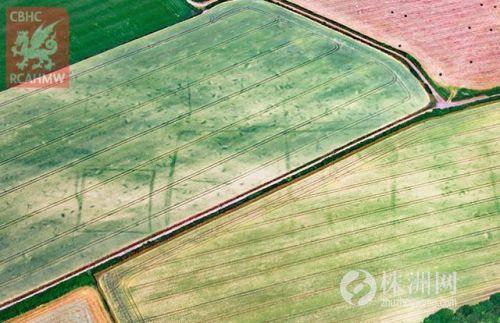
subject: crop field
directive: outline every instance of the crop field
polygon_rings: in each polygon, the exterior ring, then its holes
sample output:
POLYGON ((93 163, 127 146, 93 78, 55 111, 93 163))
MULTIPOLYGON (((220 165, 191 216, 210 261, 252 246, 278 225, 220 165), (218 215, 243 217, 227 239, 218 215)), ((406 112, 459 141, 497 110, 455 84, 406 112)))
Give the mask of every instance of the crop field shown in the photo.
POLYGON ((71 89, 10 89, 0 94, 0 227, 0 303, 84 266, 263 184, 337 148, 426 106, 430 100, 419 82, 398 62, 392 58, 269 3, 238 1, 218 6, 209 12, 72 66, 71 89))
MULTIPOLYGON (((150 33, 187 19, 199 13, 189 6, 185 0, 160 0, 138 1, 119 0, 107 1, 93 0, 77 1, 55 0, 36 0, 36 7, 57 7, 66 9, 70 17, 70 63, 74 63, 150 33)), ((0 4, 0 76, 0 90, 5 89, 5 54, 5 30, 6 8, 13 7, 33 7, 33 0, 3 0, 0 4)))
POLYGON ((99 293, 94 289, 89 287, 85 287, 76 290, 48 304, 35 309, 11 320, 6 321, 9 323, 20 323, 67 322, 110 323, 112 322, 102 303, 99 293))
POLYGON ((290 0, 298 5, 345 25, 377 40, 412 54, 435 81, 445 86, 478 89, 487 89, 497 87, 500 82, 500 59, 500 48, 498 44, 500 33, 498 0, 473 0, 469 1, 453 0, 426 1, 420 0, 401 1, 397 0, 380 1, 362 0, 353 2, 340 0, 290 0))
POLYGON ((455 299, 457 305, 487 298, 492 293, 500 291, 500 209, 497 183, 500 169, 498 142, 500 134, 500 103, 494 103, 426 121, 372 145, 338 162, 286 187, 192 229, 100 274, 97 279, 113 314, 120 322, 219 321, 295 321, 308 322, 353 321, 419 321, 443 305, 430 303, 455 299), (339 285, 346 272, 360 268, 371 273, 377 284, 375 298, 366 305, 354 308, 341 297, 339 285), (412 301, 429 301, 429 306, 396 306, 392 309, 382 304, 384 297, 390 301, 402 298, 412 301), (412 274, 439 273, 439 284, 434 285, 435 276, 425 275, 431 279, 427 285, 409 282, 412 274), (450 284, 450 277, 455 277, 456 285, 450 284))

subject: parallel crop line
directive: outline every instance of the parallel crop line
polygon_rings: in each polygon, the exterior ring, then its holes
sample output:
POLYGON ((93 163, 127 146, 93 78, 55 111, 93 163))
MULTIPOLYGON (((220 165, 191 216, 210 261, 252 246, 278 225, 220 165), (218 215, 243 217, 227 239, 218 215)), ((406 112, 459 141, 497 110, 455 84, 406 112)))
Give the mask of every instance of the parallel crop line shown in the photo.
MULTIPOLYGON (((227 315, 221 315, 216 317, 220 319, 221 317, 227 318, 251 312, 273 306, 283 302, 287 300, 300 300, 307 296, 311 296, 327 292, 330 292, 334 290, 338 290, 339 285, 335 285, 332 287, 328 287, 309 292, 297 294, 283 298, 272 301, 267 302, 261 306, 255 306, 246 310, 231 314, 227 315)), ((500 262, 496 261, 491 261, 478 265, 476 265, 459 270, 457 272, 467 271, 473 269, 485 268, 493 265, 497 265, 500 262)), ((435 259, 431 259, 431 261, 423 261, 419 263, 401 267, 394 269, 397 271, 407 268, 412 268, 412 266, 419 264, 428 263, 435 259)), ((384 273, 380 273, 373 275, 375 277, 379 277, 384 273)), ((333 304, 337 305, 346 301, 343 300, 333 304)), ((461 252, 453 255, 468 254, 465 252, 461 252)), ((483 248, 477 248, 478 249, 473 251, 481 250, 483 248)), ((209 321, 208 319, 203 321, 205 322, 209 321)))
MULTIPOLYGON (((116 62, 133 56, 137 54, 150 49, 167 43, 171 41, 181 37, 189 34, 209 25, 213 24, 219 21, 223 21, 224 20, 220 19, 215 20, 206 22, 192 28, 183 31, 179 33, 157 41, 153 43, 147 45, 143 47, 137 48, 130 52, 107 61, 96 65, 89 68, 79 73, 71 75, 69 79, 75 79, 81 76, 85 75, 94 71, 111 65, 116 62)), ((37 89, 28 93, 20 95, 4 102, 0 104, 0 108, 14 102, 39 93, 48 90, 55 85, 50 85, 45 87, 37 89)), ((223 17, 226 18, 242 11, 243 10, 240 10, 235 12, 223 17)), ((274 16, 274 19, 268 24, 278 22, 278 18, 274 16)))
MULTIPOLYGON (((341 301, 337 302, 328 304, 315 308, 292 315, 271 320, 268 322, 285 321, 283 320, 304 316, 309 314, 314 313, 329 307, 334 307, 340 304, 345 304, 345 301, 341 301)), ((492 261, 493 262, 488 262, 484 264, 476 265, 458 270, 456 272, 466 272, 475 269, 486 268, 490 266, 496 265, 500 262, 492 261)), ((498 281, 498 278, 496 278, 477 284, 472 283, 471 285, 462 286, 462 288, 467 288, 473 286, 480 286, 488 284, 490 287, 491 282, 498 281)), ((346 321, 352 321, 353 318, 366 317, 367 315, 379 312, 379 309, 365 314, 360 316, 355 316, 348 318, 340 320, 335 320, 339 322, 346 321)), ((460 294, 464 294, 468 292, 464 292, 460 294)), ((360 322, 364 320, 356 320, 360 322)), ((380 276, 380 274, 375 276, 376 277, 380 276)))
MULTIPOLYGON (((490 157, 494 157, 500 154, 500 151, 496 152, 477 155, 470 158, 466 158, 425 167, 402 173, 359 183, 345 186, 341 188, 331 190, 327 190, 301 197, 294 198, 293 202, 307 200, 311 198, 314 198, 332 194, 347 189, 357 188, 366 185, 377 183, 391 179, 395 179, 403 177, 437 169, 441 169, 449 165, 456 165, 456 166, 464 164, 466 165, 476 161, 490 157)), ((443 179, 437 179, 430 181, 420 184, 421 185, 441 182, 443 179)), ((418 185, 414 185, 398 189, 398 192, 407 190, 409 188, 418 187, 418 185)), ((499 165, 495 165, 486 169, 490 170, 494 170, 498 169, 499 165)), ((445 179, 451 179, 458 178, 461 176, 457 174, 450 177, 444 178, 445 179)), ((476 170, 465 174, 476 174, 476 170)), ((341 203, 347 203, 351 201, 344 201, 341 203)), ((385 193, 378 193, 383 195, 385 197, 385 193)))
MULTIPOLYGON (((394 209, 391 207, 384 207, 373 210, 352 214, 348 216, 337 218, 331 221, 325 221, 302 227, 298 229, 293 229, 248 240, 235 244, 229 245, 213 250, 197 253, 185 257, 172 259, 168 262, 176 262, 191 258, 195 258, 201 256, 208 255, 233 248, 274 239, 280 237, 286 236, 292 233, 302 232, 307 230, 319 228, 331 225, 337 223, 359 218, 364 216, 378 213, 394 209)), ((395 208, 398 209, 426 202, 443 197, 440 193, 429 197, 417 199, 400 204, 395 208)), ((465 188, 472 191, 475 190, 490 186, 490 183, 485 183, 480 186, 465 188)), ((442 209, 431 212, 427 212, 422 214, 432 214, 441 211, 451 209, 456 209, 456 205, 451 207, 442 209)), ((462 193, 462 188, 454 191, 449 192, 444 196, 450 196, 462 193)), ((294 216, 301 216, 308 213, 302 212, 283 217, 285 220, 293 217, 294 216)), ((478 201, 485 201, 496 200, 498 197, 493 197, 480 200, 478 201)), ((242 231, 238 227, 231 230, 231 233, 242 231)), ((352 201, 365 201, 368 199, 362 199, 352 201)))
MULTIPOLYGON (((334 48, 334 49, 282 72, 255 83, 246 88, 233 93, 189 112, 182 114, 159 125, 130 137, 122 140, 114 144, 99 150, 93 153, 71 162, 18 185, 5 190, 0 193, 0 198, 15 191, 35 183, 35 182, 72 167, 82 162, 122 145, 151 132, 154 131, 178 121, 195 113, 217 105, 222 102, 254 89, 270 81, 277 79, 282 76, 295 71, 316 61, 329 55, 337 50, 339 48, 334 48)), ((151 159, 150 161, 145 163, 151 163, 151 159)), ((136 168, 131 169, 135 170, 136 168)))
MULTIPOLYGON (((460 225, 492 217, 498 215, 498 213, 494 213, 483 216, 468 218, 461 220, 445 223, 381 239, 337 250, 330 251, 317 255, 279 265, 269 268, 248 273, 201 285, 174 293, 152 298, 145 301, 169 298, 175 295, 229 282, 259 275, 277 270, 307 263, 328 257, 334 255, 339 255, 388 242, 432 231, 445 225, 450 226, 460 225)), ((362 233, 376 229, 384 228, 395 224, 404 223, 410 220, 420 219, 442 211, 447 212, 462 207, 467 207, 475 205, 486 201, 480 201, 454 207, 446 208, 449 210, 439 210, 435 212, 429 212, 396 221, 389 221, 375 225, 354 230, 344 232, 314 240, 307 241, 294 245, 272 250, 256 255, 247 258, 243 258, 220 264, 222 267, 230 265, 235 265, 243 263, 250 260, 249 258, 260 260, 260 259, 270 255, 283 253, 329 241, 333 239, 346 236, 350 234, 357 234, 362 233)), ((172 285, 175 280, 195 275, 203 272, 212 273, 214 269, 220 269, 219 265, 202 268, 201 269, 161 278, 156 280, 127 287, 132 291, 136 291, 146 287, 159 287, 158 283, 168 282, 172 285)), ((207 278, 212 278, 216 275, 209 276, 207 278)), ((147 268, 153 270, 157 268, 147 268)))
MULTIPOLYGON (((249 62, 267 55, 272 54, 279 50, 287 47, 300 39, 286 42, 275 47, 264 51, 254 56, 233 64, 220 70, 214 72, 202 78, 183 86, 179 86, 177 89, 168 91, 157 96, 146 100, 137 104, 94 121, 81 127, 74 129, 69 132, 49 140, 37 146, 29 148, 29 149, 0 161, 0 167, 19 158, 68 138, 78 134, 93 127, 97 128, 106 122, 128 114, 129 113, 143 108, 151 104, 156 102, 160 99, 164 99, 179 93, 191 87, 216 77, 235 68, 239 67, 249 62)), ((189 113, 185 113, 170 120, 170 121, 174 120, 177 121, 189 116, 189 113)), ((196 108, 195 112, 199 112, 196 108)))
MULTIPOLYGON (((119 208, 104 214, 93 220, 62 233, 62 234, 66 235, 88 225, 110 216, 133 205, 161 192, 162 192, 169 187, 165 186, 150 194, 148 194, 141 198, 139 198, 119 208)), ((148 218, 136 222, 119 230, 108 236, 106 236, 94 241, 83 247, 65 255, 64 257, 59 258, 56 262, 60 261, 70 255, 88 248, 94 244, 101 242, 121 233, 128 228, 134 227, 146 221, 157 217, 166 213, 174 207, 160 211, 148 218)), ((359 97, 339 106, 346 106, 366 96, 368 96, 379 91, 388 85, 394 83, 396 79, 394 79, 389 82, 379 87, 367 92, 359 97)), ((331 113, 330 110, 304 122, 303 123, 277 134, 277 136, 282 136, 294 128, 303 126, 311 123, 315 120, 325 116, 331 113)), ((191 198, 181 203, 178 203, 175 207, 185 204, 193 200, 216 190, 219 188, 227 185, 227 183, 215 187, 197 196, 191 198)), ((27 273, 20 275, 13 279, 0 283, 0 287, 6 284, 20 279, 28 274, 28 271, 27 273)), ((50 240, 58 239, 59 235, 57 235, 52 238, 47 240, 42 244, 38 244, 35 249, 41 247, 50 240)), ((37 270, 41 268, 45 267, 51 263, 37 267, 37 270)), ((266 142, 273 140, 270 138, 266 138, 266 142)), ((21 252, 14 257, 18 257, 23 254, 21 252)), ((233 179, 229 182, 235 181, 238 177, 233 179)), ((354 123, 364 120, 361 119, 354 123)), ((309 145, 305 145, 302 149, 309 145)), ((326 137, 331 136, 331 134, 326 136, 326 137)), ((240 153, 246 153, 244 151, 240 153)))
MULTIPOLYGON (((0 130, 0 135, 10 132, 21 127, 55 114, 68 108, 90 100, 95 96, 107 93, 115 89, 124 85, 128 85, 135 81, 140 80, 157 72, 175 66, 183 61, 192 59, 194 57, 201 55, 219 47, 219 46, 230 43, 234 40, 236 40, 254 32, 275 24, 275 22, 273 22, 260 26, 261 27, 251 29, 246 32, 225 40, 221 42, 194 53, 192 55, 188 55, 175 61, 160 66, 149 71, 127 80, 116 84, 103 90, 86 97, 62 106, 46 113, 38 115, 35 117, 8 128, 0 130)), ((157 55, 160 56, 161 52, 157 55)))
MULTIPOLYGON (((224 262, 214 265, 170 276, 165 280, 183 277, 210 270, 259 258, 260 257, 275 254, 284 251, 299 249, 303 246, 308 245, 312 245, 325 242, 344 234, 345 233, 340 233, 307 241, 300 244, 293 245, 284 247, 280 249, 275 249, 257 254, 224 262)), ((407 220, 412 220, 419 219, 437 214, 440 212, 446 212, 455 210, 461 206, 454 206, 435 211, 422 213, 406 218, 385 222, 388 224, 397 224, 405 222, 407 220)), ((230 250, 232 246, 228 246, 227 248, 223 247, 198 254, 200 256, 215 254, 220 251, 225 251, 230 250)), ((469 206, 491 201, 496 199, 493 198, 489 199, 484 199, 466 204, 462 206, 469 206)), ((167 263, 183 262, 181 261, 192 258, 188 256, 187 257, 175 258, 167 263)), ((141 274, 151 270, 154 270, 154 267, 149 267, 142 270, 141 274)), ((246 241, 240 244, 243 245, 252 245, 252 242, 246 243, 246 241)), ((481 216, 486 218, 492 215, 481 216)), ((345 220, 350 220, 347 216, 345 220)), ((378 224, 373 227, 375 227, 382 224, 378 224)), ((306 229, 298 232, 306 231, 306 229)), ((157 263, 156 265, 161 264, 163 263, 157 263)), ((361 217, 359 214, 357 217, 361 217)))
POLYGON ((479 231, 437 241, 391 253, 363 260, 353 263, 346 264, 335 268, 323 270, 296 277, 250 290, 229 295, 216 299, 204 302, 191 306, 159 314, 148 318, 149 319, 154 319, 184 312, 191 310, 191 309, 216 303, 253 294, 271 288, 313 278, 334 272, 346 267, 352 268, 356 265, 369 263, 375 261, 385 260, 397 256, 409 253, 410 252, 435 246, 442 245, 447 242, 458 241, 463 238, 477 236, 486 233, 497 231, 500 227, 500 226, 495 227, 479 231))
MULTIPOLYGON (((248 220, 246 217, 251 216, 253 212, 257 212, 273 205, 276 201, 285 200, 273 208, 274 210, 285 204, 289 204, 288 198, 285 194, 269 202, 262 206, 259 206, 238 217, 230 219, 223 224, 226 226, 230 226, 225 230, 228 232, 232 231, 231 226, 238 225, 238 222, 248 220)), ((201 233, 195 238, 186 241, 179 246, 175 246, 167 251, 172 252, 185 246, 189 246, 191 242, 195 241, 200 244, 200 238, 205 238, 204 241, 208 242, 219 236, 217 235, 210 235, 221 228, 217 227, 201 233)), ((349 167, 354 167, 359 161, 355 161, 345 165, 334 174, 330 174, 311 183, 307 183, 305 188, 301 187, 301 190, 306 189, 312 191, 319 185, 321 185, 321 182, 329 177, 338 175, 339 171, 343 171, 350 174, 349 167)), ((400 140, 403 144, 398 147, 399 150, 413 145, 415 137, 411 129, 402 136, 404 140, 400 140), (405 142, 403 141, 409 139, 405 142)), ((364 163, 375 161, 392 152, 394 148, 383 146, 370 154, 385 152, 380 155, 364 161, 364 163)), ((480 110, 476 110, 474 115, 467 115, 454 116, 454 121, 465 119, 477 120, 489 111, 480 110)), ((153 262, 153 264, 162 259, 168 258, 170 254, 168 252, 164 252, 162 256, 149 258, 145 263, 153 262)), ((437 123, 428 123, 423 126, 424 130, 443 127, 443 124, 437 123)), ((124 270, 124 272, 131 272, 136 270, 141 270, 141 266, 132 266, 124 270)), ((425 138, 425 134, 428 131, 419 131, 416 135, 417 139, 420 136, 425 138)), ((463 135, 460 131, 454 136, 463 135)), ((223 230, 220 234, 225 234, 223 230)), ((469 131, 464 132, 468 133, 469 131)))
MULTIPOLYGON (((327 84, 344 76, 348 76, 350 73, 343 73, 346 75, 339 75, 304 92, 295 95, 277 104, 272 105, 260 111, 225 126, 200 137, 179 147, 177 147, 151 159, 147 160, 136 166, 123 172, 121 172, 103 181, 91 186, 87 187, 78 194, 82 194, 103 186, 108 183, 116 179, 120 178, 161 159, 176 151, 186 148, 204 140, 215 134, 220 133, 226 129, 244 121, 251 119, 253 117, 257 116, 261 113, 275 108, 282 104, 300 97, 308 92, 312 92, 318 88, 327 84)), ((77 194, 76 193, 27 214, 20 218, 15 219, 0 225, 0 230, 14 223, 16 223, 36 215, 53 207, 61 204, 75 198, 77 194)), ((241 91, 235 93, 231 95, 238 95, 241 91)), ((274 76, 271 78, 276 78, 280 76, 274 76)), ((76 161, 71 164, 75 164, 79 161, 76 161)), ((95 154, 100 153, 98 150, 95 154)), ((153 128, 146 130, 149 131, 153 128)), ((90 158, 84 157, 84 158, 88 159, 90 158)), ((105 149, 108 149, 110 146, 105 149)))
MULTIPOLYGON (((304 214, 298 213, 277 217, 267 220, 239 227, 236 229, 232 230, 232 232, 236 232, 241 230, 245 230, 268 224, 277 222, 283 220, 302 216, 304 214)), ((401 176, 398 175, 394 175, 371 181, 357 184, 349 185, 342 188, 349 189, 356 188, 364 186, 368 184, 374 184, 385 181, 389 179, 395 179, 401 176)), ((321 196, 326 195, 322 192, 318 193, 314 193, 294 200, 294 201, 306 199, 312 196, 316 197, 317 196, 321 196)), ((336 190, 332 190, 328 191, 328 195, 329 194, 336 192, 342 191, 342 189, 338 189, 336 190)), ((497 166, 486 169, 489 170, 493 170, 499 168, 497 166)), ((354 201, 361 201, 365 200, 364 196, 363 198, 354 201)), ((272 210, 275 211, 279 209, 279 206, 272 210)), ((419 173, 417 171, 410 173, 419 173)), ((470 175, 473 173, 468 173, 466 174, 470 175)), ((388 194, 383 196, 390 195, 388 194)), ((454 177, 459 175, 455 175, 454 177)), ((434 181, 440 181, 436 180, 434 181)))
MULTIPOLYGON (((478 160, 496 156, 500 153, 500 151, 496 151, 474 156, 471 158, 465 158, 425 167, 420 168, 416 168, 410 171, 398 173, 398 174, 377 178, 349 185, 342 186, 341 188, 329 189, 315 193, 313 192, 307 195, 296 196, 287 202, 298 202, 310 199, 345 191, 345 190, 357 188, 383 182, 392 179, 396 179, 425 172, 443 168, 446 166, 451 165, 460 166, 467 165, 478 160)), ((488 169, 494 170, 498 168, 497 163, 488 169)), ((426 183, 440 182, 440 179, 437 179, 426 183)), ((446 178, 452 179, 459 175, 458 174, 446 178)), ((477 172, 474 171, 467 174, 474 174, 477 172)))

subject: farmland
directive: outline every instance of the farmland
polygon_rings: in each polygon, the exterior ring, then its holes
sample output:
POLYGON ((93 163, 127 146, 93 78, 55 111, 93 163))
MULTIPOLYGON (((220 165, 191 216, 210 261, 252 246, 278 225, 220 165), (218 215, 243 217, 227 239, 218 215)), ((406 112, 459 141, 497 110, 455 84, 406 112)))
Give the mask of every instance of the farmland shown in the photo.
POLYGON ((32 90, 12 88, 0 94, 0 235, 0 304, 84 266, 267 182, 364 135, 425 107, 429 102, 428 96, 419 83, 404 66, 392 58, 330 30, 268 3, 237 1, 218 6, 207 13, 116 48, 72 66, 71 88, 64 90, 47 88, 32 90))
POLYGON ((110 323, 111 319, 102 304, 99 293, 94 289, 89 287, 85 287, 76 290, 48 304, 35 309, 7 322, 12 323, 56 322, 67 322, 110 323))
MULTIPOLYGON (((187 19, 199 13, 190 7, 184 0, 151 0, 146 2, 121 0, 107 1, 92 0, 78 1, 48 0, 36 0, 36 7, 56 7, 66 9, 70 17, 70 63, 72 64, 127 42, 187 19)), ((13 7, 33 7, 33 1, 27 0, 5 0, 0 3, 0 54, 0 75, 5 75, 5 30, 6 8, 13 7)), ((0 81, 0 91, 5 88, 3 77, 0 81)))
POLYGON ((498 70, 500 69, 498 38, 500 38, 500 30, 498 22, 498 3, 494 0, 484 0, 464 1, 454 0, 424 1, 418 0, 404 1, 392 0, 379 2, 367 0, 353 2, 338 0, 291 0, 296 4, 347 26, 370 37, 409 53, 415 57, 435 81, 444 86, 448 86, 453 95, 455 88, 466 88, 482 90, 497 87, 500 82, 498 70))
POLYGON ((217 321, 319 321, 420 321, 438 308, 476 302, 500 290, 499 255, 500 225, 497 182, 500 166, 498 152, 500 106, 498 102, 431 119, 376 143, 284 188, 190 230, 102 273, 98 280, 113 313, 120 322, 217 321), (364 269, 373 275, 378 287, 374 299, 366 305, 354 308, 341 297, 339 284, 344 274, 353 269, 364 269), (410 275, 418 273, 456 275, 455 285, 450 283, 434 285, 434 275, 427 285, 417 285, 410 275), (383 298, 390 300, 403 298, 413 302, 456 300, 452 305, 428 302, 428 306, 383 306, 383 298), (387 286, 392 273, 398 273, 400 290, 387 286))

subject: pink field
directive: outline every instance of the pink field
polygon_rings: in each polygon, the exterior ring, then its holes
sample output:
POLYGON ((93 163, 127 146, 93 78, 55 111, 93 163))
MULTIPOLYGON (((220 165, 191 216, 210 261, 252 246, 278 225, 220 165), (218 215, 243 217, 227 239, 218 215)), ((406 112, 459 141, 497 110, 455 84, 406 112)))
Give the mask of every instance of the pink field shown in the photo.
POLYGON ((364 0, 290 0, 298 5, 338 22, 375 39, 412 54, 436 82, 446 86, 486 89, 498 86, 500 82, 500 1, 495 0, 364 0))
POLYGON ((71 292, 47 304, 43 305, 7 322, 8 323, 45 323, 49 322, 58 323, 81 322, 94 323, 110 323, 112 322, 102 303, 100 296, 96 290, 90 287, 82 287, 71 292))

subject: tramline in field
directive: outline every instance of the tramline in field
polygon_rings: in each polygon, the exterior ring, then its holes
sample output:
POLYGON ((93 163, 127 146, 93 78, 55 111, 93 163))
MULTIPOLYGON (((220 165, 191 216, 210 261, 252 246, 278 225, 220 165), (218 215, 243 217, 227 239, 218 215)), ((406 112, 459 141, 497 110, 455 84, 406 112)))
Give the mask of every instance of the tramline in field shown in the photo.
POLYGON ((71 66, 72 76, 70 89, 13 89, 0 93, 0 257, 0 303, 6 302, 120 250, 199 213, 242 194, 360 137, 426 107, 430 99, 420 84, 402 64, 390 57, 276 6, 259 1, 236 1, 215 7, 205 14, 129 43, 71 66))
MULTIPOLYGON (((266 321, 344 321, 419 321, 442 307, 457 307, 465 303, 475 303, 500 290, 500 275, 498 269, 500 234, 498 195, 496 184, 500 169, 498 146, 500 103, 495 103, 429 120, 379 142, 284 188, 159 245, 102 273, 98 280, 113 314, 120 322, 231 321, 249 322, 266 321), (341 291, 341 281, 350 270, 366 270, 375 281, 373 298, 357 307, 359 298, 349 301, 341 291), (401 299, 407 301, 408 307, 397 302, 401 299)), ((370 289, 365 286, 362 295, 367 295, 370 289)))

